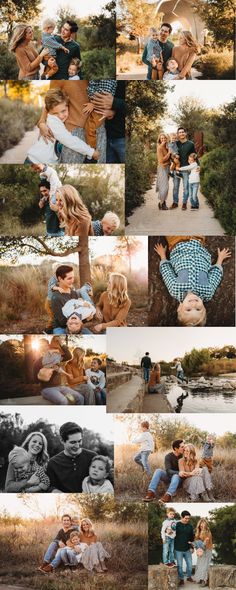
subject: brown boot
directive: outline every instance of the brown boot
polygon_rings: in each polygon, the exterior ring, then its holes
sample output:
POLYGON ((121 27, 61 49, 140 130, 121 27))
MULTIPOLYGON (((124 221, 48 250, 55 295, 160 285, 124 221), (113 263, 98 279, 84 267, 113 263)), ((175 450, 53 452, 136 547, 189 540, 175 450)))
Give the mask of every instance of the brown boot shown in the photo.
POLYGON ((43 573, 52 573, 54 570, 53 566, 50 564, 46 565, 41 571, 43 571, 43 573))
POLYGON ((171 209, 173 209, 178 208, 178 204, 174 202, 173 202, 170 208, 171 209))
POLYGON ((155 498, 156 497, 154 492, 153 492, 150 490, 149 489, 146 495, 143 499, 143 501, 148 502, 152 502, 155 498))
POLYGON ((171 501, 171 495, 167 493, 166 493, 159 499, 159 503, 163 504, 167 503, 171 501))
POLYGON ((38 572, 39 571, 43 571, 45 567, 49 565, 48 562, 44 561, 36 568, 38 572))

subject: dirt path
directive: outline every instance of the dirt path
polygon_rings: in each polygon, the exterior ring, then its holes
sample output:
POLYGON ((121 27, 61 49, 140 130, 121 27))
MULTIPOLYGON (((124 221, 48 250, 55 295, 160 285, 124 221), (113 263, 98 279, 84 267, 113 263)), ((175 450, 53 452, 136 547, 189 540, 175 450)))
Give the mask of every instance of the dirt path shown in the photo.
POLYGON ((146 394, 144 398, 144 401, 142 411, 144 413, 173 413, 173 410, 170 405, 164 393, 158 393, 156 394, 146 394))
POLYGON ((27 154, 28 149, 33 143, 37 141, 38 135, 38 128, 36 127, 31 131, 26 132, 22 140, 14 147, 5 151, 4 155, 0 159, 0 164, 23 164, 27 154))
MULTIPOLYGON (((214 213, 208 204, 206 198, 201 194, 199 195, 200 205, 199 210, 191 210, 189 201, 187 211, 181 211, 183 190, 181 182, 179 207, 175 210, 161 211, 158 208, 158 200, 154 182, 151 189, 144 195, 145 201, 140 207, 136 208, 132 215, 128 219, 129 225, 125 228, 126 235, 190 235, 200 231, 201 235, 224 235, 224 231, 219 222, 214 216, 214 213)), ((170 207, 172 203, 172 181, 171 183, 166 206, 170 207)))

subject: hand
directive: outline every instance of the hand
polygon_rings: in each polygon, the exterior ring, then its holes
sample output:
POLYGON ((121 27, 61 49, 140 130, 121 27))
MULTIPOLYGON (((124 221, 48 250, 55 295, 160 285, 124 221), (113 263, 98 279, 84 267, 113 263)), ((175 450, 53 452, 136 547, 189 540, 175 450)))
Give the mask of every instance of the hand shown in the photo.
POLYGON ((96 113, 100 113, 102 115, 101 119, 99 119, 100 121, 104 119, 105 118, 109 120, 113 119, 116 113, 117 112, 111 109, 106 109, 104 110, 100 109, 96 109, 96 113))
POLYGON ((84 107, 82 111, 82 112, 86 114, 90 114, 94 109, 94 104, 93 106, 92 102, 90 102, 85 104, 84 103, 84 107))
POLYGON ((95 93, 93 96, 91 100, 92 104, 97 108, 95 109, 100 109, 104 110, 108 109, 108 110, 112 109, 112 108, 114 97, 111 93, 105 91, 101 93, 95 93))
POLYGON ((27 480, 27 485, 31 485, 30 486, 34 485, 38 485, 40 482, 39 477, 34 474, 32 474, 32 475, 28 481, 27 480))
POLYGON ((186 478, 185 473, 184 471, 180 471, 179 473, 179 477, 184 478, 185 476, 186 478))
POLYGON ((60 548, 64 548, 65 546, 65 544, 61 541, 60 540, 58 544, 60 548))
POLYGON ((100 152, 96 149, 95 149, 93 154, 92 157, 93 159, 98 160, 100 156, 100 152))
POLYGON ((96 315, 95 317, 99 320, 97 321, 102 321, 103 319, 103 315, 100 309, 98 307, 96 310, 96 315))
POLYGON ((62 46, 63 51, 67 54, 69 54, 69 49, 65 48, 67 47, 62 46))
POLYGON ((94 326, 94 330, 99 333, 100 332, 103 330, 103 326, 102 324, 98 324, 94 326))
POLYGON ((54 140, 54 136, 51 130, 47 125, 46 123, 39 123, 40 136, 42 136, 46 144, 48 144, 48 140, 49 141, 53 142, 54 140))
POLYGON ((162 244, 158 243, 154 246, 154 251, 158 254, 161 260, 166 260, 166 245, 165 248, 162 244))
POLYGON ((222 250, 220 250, 219 248, 217 249, 218 255, 217 264, 219 264, 221 265, 225 259, 229 258, 231 255, 231 250, 230 252, 229 248, 225 248, 222 250))

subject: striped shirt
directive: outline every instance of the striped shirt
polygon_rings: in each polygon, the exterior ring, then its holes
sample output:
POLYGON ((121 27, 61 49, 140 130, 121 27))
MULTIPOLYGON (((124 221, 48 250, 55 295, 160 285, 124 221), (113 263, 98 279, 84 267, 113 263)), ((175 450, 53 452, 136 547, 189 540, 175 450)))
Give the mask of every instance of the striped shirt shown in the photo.
POLYGON ((221 282, 223 274, 223 269, 221 265, 211 265, 211 256, 205 247, 197 240, 192 239, 188 242, 181 242, 176 245, 170 254, 170 260, 163 260, 160 264, 160 271, 165 284, 170 294, 181 303, 188 292, 192 292, 200 297, 204 301, 210 301, 221 282))

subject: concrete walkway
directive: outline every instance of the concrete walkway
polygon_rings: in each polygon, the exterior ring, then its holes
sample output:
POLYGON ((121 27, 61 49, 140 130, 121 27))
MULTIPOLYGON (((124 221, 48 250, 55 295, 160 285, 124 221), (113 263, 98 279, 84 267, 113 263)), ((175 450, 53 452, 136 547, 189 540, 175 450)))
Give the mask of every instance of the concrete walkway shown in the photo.
POLYGON ((130 402, 134 399, 137 392, 142 386, 143 381, 141 377, 137 375, 134 375, 131 380, 125 383, 110 391, 107 395, 107 412, 124 412, 129 402, 130 402))
MULTIPOLYGON (((191 210, 189 201, 185 212, 181 210, 182 202, 182 196, 183 192, 181 183, 179 205, 177 209, 165 211, 158 210, 158 199, 154 183, 152 187, 145 195, 145 202, 139 207, 135 209, 133 213, 128 219, 129 224, 125 229, 126 235, 192 235, 201 233, 201 235, 224 235, 224 231, 219 222, 214 216, 214 213, 208 204, 206 199, 201 193, 199 196, 200 206, 199 210, 191 210)), ((170 181, 170 188, 167 201, 167 206, 170 207, 173 201, 172 196, 172 181, 170 181)))
POLYGON ((10 585, 0 584, 0 590, 30 590, 30 587, 14 586, 10 585))
POLYGON ((37 126, 31 131, 26 132, 23 138, 17 145, 12 148, 5 151, 3 155, 0 159, 0 164, 23 164, 27 154, 27 152, 31 145, 37 141, 39 133, 37 126))
POLYGON ((22 397, 8 398, 0 400, 0 405, 54 405, 40 395, 39 396, 35 395, 37 396, 28 396, 22 397))
POLYGON ((144 413, 173 413, 173 410, 170 405, 165 394, 163 393, 150 394, 146 393, 144 399, 144 401, 142 411, 144 413))

